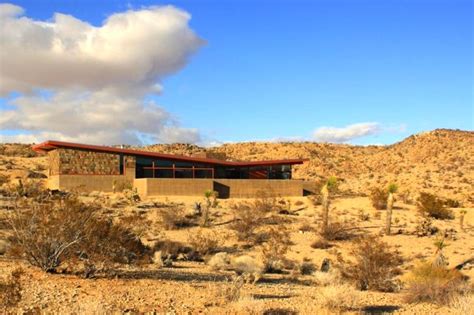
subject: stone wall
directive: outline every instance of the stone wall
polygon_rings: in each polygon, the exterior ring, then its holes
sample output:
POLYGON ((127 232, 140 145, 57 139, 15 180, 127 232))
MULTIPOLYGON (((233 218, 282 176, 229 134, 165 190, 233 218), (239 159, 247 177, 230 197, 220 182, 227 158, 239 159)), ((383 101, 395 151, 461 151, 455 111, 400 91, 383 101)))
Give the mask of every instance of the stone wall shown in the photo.
POLYGON ((60 155, 58 150, 53 150, 48 152, 49 166, 49 175, 59 175, 60 173, 60 155))
MULTIPOLYGON (((83 150, 67 149, 62 148, 51 151, 50 153, 53 158, 50 162, 58 163, 56 155, 59 155, 59 170, 58 174, 69 175, 73 175, 77 174, 82 175, 120 175, 120 171, 119 167, 120 163, 120 156, 116 154, 97 152, 83 150)), ((50 164, 50 166, 56 167, 56 164, 50 164)), ((52 175, 57 174, 52 172, 52 175)))

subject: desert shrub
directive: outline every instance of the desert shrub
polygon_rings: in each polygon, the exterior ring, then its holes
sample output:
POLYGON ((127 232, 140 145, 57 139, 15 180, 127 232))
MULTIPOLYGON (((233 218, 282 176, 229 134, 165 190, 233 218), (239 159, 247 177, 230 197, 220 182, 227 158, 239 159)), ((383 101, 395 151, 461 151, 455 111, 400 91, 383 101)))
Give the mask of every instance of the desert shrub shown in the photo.
POLYGON ((161 218, 161 222, 164 228, 169 230, 172 229, 178 229, 184 227, 192 226, 194 223, 191 216, 187 215, 185 208, 179 205, 172 204, 168 206, 158 209, 158 212, 161 218))
POLYGON ((171 259, 176 259, 181 255, 187 255, 192 252, 192 248, 182 243, 177 241, 173 241, 165 239, 165 240, 158 241, 153 247, 154 252, 158 251, 162 251, 161 252, 162 257, 167 257, 171 259))
POLYGON ((19 180, 18 183, 10 185, 8 188, 8 195, 15 197, 22 197, 33 198, 37 200, 40 199, 47 198, 49 194, 47 190, 46 191, 41 182, 29 179, 24 180, 19 180))
POLYGON ((430 236, 438 232, 438 228, 434 226, 433 227, 432 219, 429 217, 421 217, 418 221, 416 227, 415 225, 415 229, 414 234, 418 236, 419 237, 430 236))
POLYGON ((268 308, 263 311, 262 315, 294 315, 298 314, 298 312, 294 310, 287 308, 268 308))
POLYGON ((313 274, 316 270, 316 266, 315 265, 310 259, 306 258, 305 257, 299 267, 299 271, 301 275, 309 275, 313 274))
POLYGON ((5 311, 9 308, 16 306, 18 304, 22 297, 21 291, 22 287, 20 282, 20 278, 23 273, 22 269, 19 268, 12 271, 11 273, 5 281, 0 282, 0 311, 5 311))
POLYGON ((428 262, 423 262, 414 268, 407 280, 407 288, 406 301, 410 303, 423 302, 431 302, 441 304, 447 304, 453 301, 454 298, 465 292, 466 289, 465 282, 461 273, 455 269, 448 269, 444 266, 436 266, 428 262))
POLYGON ((427 216, 432 217, 436 219, 443 219, 441 220, 450 219, 454 218, 452 211, 446 208, 445 202, 441 199, 432 194, 423 192, 419 195, 417 207, 421 214, 427 216))
POLYGON ((462 203, 459 201, 454 199, 448 198, 446 198, 444 202, 446 207, 453 208, 458 208, 462 207, 462 203))
POLYGON ((369 197, 374 208, 378 210, 383 210, 387 208, 387 204, 388 192, 386 189, 382 188, 375 187, 371 189, 369 197))
POLYGON ((395 287, 393 278, 400 273, 399 267, 403 261, 399 252, 391 249, 388 244, 384 242, 377 236, 370 235, 365 237, 359 238, 355 240, 350 252, 354 258, 353 262, 346 263, 343 269, 343 274, 354 282, 359 289, 364 290, 393 291, 395 287))
POLYGON ((317 249, 327 249, 332 247, 333 245, 326 240, 326 239, 319 237, 311 244, 311 246, 312 248, 317 249))
POLYGON ((276 197, 272 197, 272 192, 262 191, 258 191, 256 194, 256 198, 253 200, 252 205, 257 211, 265 213, 272 212, 277 212, 282 209, 281 208, 276 197))
POLYGON ((319 296, 320 304, 324 307, 332 311, 336 311, 340 312, 342 311, 353 310, 357 308, 361 301, 360 292, 357 291, 352 287, 347 284, 337 284, 339 285, 334 285, 322 287, 319 291, 319 296))
POLYGON ((9 176, 2 174, 0 174, 0 186, 9 182, 9 176))
POLYGON ((200 229, 195 232, 192 232, 188 237, 188 242, 195 253, 197 257, 200 257, 215 253, 216 253, 221 245, 221 241, 215 231, 200 229))
POLYGON ((140 238, 143 236, 149 231, 149 227, 151 226, 151 221, 147 219, 144 216, 137 212, 133 212, 133 213, 120 218, 120 225, 132 231, 136 236, 140 238))
POLYGON ((238 240, 245 240, 252 241, 255 235, 256 231, 262 224, 265 217, 265 213, 248 204, 242 203, 233 206, 232 208, 234 219, 230 226, 237 234, 238 240))
POLYGON ((288 231, 281 227, 279 228, 271 228, 266 232, 267 238, 266 242, 262 246, 262 253, 263 261, 265 268, 265 272, 281 272, 284 267, 284 264, 286 260, 285 255, 289 248, 290 240, 288 231))
POLYGON ((219 297, 227 303, 228 302, 234 302, 238 301, 241 297, 241 290, 244 284, 244 279, 240 276, 236 276, 238 277, 233 277, 233 279, 227 281, 226 285, 220 290, 219 291, 219 297))
POLYGON ((59 199, 52 199, 38 203, 31 203, 28 207, 15 209, 7 221, 14 232, 10 239, 11 244, 10 253, 14 256, 24 258, 31 264, 40 268, 47 272, 55 272, 59 266, 65 262, 81 261, 88 266, 90 271, 95 269, 96 265, 104 266, 113 263, 130 263, 138 261, 142 257, 146 257, 147 249, 131 231, 119 225, 113 224, 111 220, 105 219, 100 216, 100 207, 96 205, 88 205, 80 202, 74 195, 59 199))
POLYGON ((231 268, 238 274, 236 275, 242 276, 244 282, 249 283, 255 283, 259 280, 262 275, 264 268, 263 264, 258 260, 250 256, 246 255, 234 257, 230 258, 230 264, 231 268))
POLYGON ((340 222, 332 222, 328 224, 326 229, 321 230, 319 234, 322 238, 328 241, 334 241, 347 240, 354 236, 353 235, 350 231, 348 225, 344 223, 340 222))
POLYGON ((38 155, 34 150, 33 152, 31 145, 27 144, 22 144, 16 143, 14 144, 4 144, 0 145, 0 155, 10 156, 23 157, 34 157, 38 155))
POLYGON ((362 221, 369 221, 370 219, 370 214, 366 213, 365 213, 363 209, 359 209, 358 214, 359 219, 362 221))
POLYGON ((307 223, 303 223, 298 229, 298 231, 305 232, 312 232, 314 231, 314 227, 311 225, 307 223))
POLYGON ((140 201, 140 197, 137 190, 135 189, 123 189, 122 192, 124 196, 127 200, 130 205, 133 205, 140 201))

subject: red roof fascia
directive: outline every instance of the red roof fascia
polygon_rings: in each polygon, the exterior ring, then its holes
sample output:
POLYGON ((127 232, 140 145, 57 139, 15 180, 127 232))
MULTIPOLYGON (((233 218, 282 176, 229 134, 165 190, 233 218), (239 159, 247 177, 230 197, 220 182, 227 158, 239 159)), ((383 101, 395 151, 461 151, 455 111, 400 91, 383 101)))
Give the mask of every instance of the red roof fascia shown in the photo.
POLYGON ((251 166, 283 165, 284 164, 288 165, 303 164, 303 162, 308 161, 308 159, 285 159, 281 160, 259 161, 238 162, 236 161, 226 161, 214 159, 190 157, 186 156, 166 154, 154 152, 129 149, 115 148, 113 147, 103 146, 82 144, 58 141, 52 141, 50 140, 33 146, 32 148, 34 151, 43 153, 52 150, 59 148, 67 148, 80 149, 92 151, 112 153, 120 153, 128 155, 132 155, 158 158, 176 160, 180 161, 193 162, 226 166, 241 166, 239 167, 251 166))

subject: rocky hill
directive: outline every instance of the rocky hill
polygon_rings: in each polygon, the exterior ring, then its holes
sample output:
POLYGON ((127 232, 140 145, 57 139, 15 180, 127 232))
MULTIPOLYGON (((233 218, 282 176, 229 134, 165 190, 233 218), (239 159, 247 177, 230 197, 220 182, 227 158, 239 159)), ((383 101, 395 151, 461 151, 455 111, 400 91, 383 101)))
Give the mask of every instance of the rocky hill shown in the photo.
POLYGON ((385 146, 356 146, 352 145, 306 142, 286 142, 282 143, 268 142, 252 142, 225 144, 221 146, 208 148, 184 144, 160 145, 147 146, 146 150, 185 155, 193 155, 207 153, 208 156, 231 160, 257 160, 291 158, 308 158, 309 162, 295 168, 294 177, 311 180, 325 178, 329 176, 336 176, 342 181, 341 188, 359 194, 366 194, 372 187, 385 185, 389 182, 395 182, 399 184, 401 190, 407 198, 415 198, 420 191, 429 191, 470 204, 474 203, 474 132, 457 130, 438 129, 433 131, 413 135, 396 144, 385 146))

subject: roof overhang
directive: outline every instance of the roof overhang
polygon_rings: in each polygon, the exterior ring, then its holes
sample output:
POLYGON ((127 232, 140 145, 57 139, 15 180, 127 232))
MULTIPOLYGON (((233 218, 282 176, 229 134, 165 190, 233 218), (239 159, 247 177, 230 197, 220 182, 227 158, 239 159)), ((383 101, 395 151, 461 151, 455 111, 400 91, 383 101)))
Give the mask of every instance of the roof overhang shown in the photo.
POLYGON ((309 159, 286 159, 278 160, 256 161, 227 161, 214 159, 190 157, 188 156, 166 154, 155 152, 145 151, 130 149, 126 149, 104 146, 82 144, 50 140, 33 146, 32 149, 37 152, 41 153, 45 153, 52 150, 60 148, 65 148, 82 150, 99 152, 121 154, 136 156, 155 158, 181 161, 225 166, 233 166, 237 167, 256 166, 287 165, 291 165, 302 164, 309 159))

